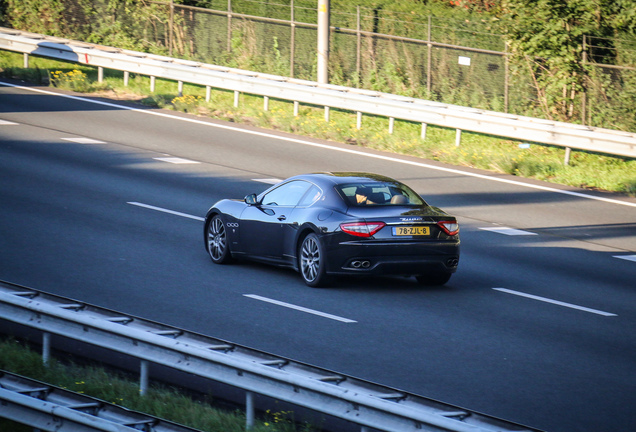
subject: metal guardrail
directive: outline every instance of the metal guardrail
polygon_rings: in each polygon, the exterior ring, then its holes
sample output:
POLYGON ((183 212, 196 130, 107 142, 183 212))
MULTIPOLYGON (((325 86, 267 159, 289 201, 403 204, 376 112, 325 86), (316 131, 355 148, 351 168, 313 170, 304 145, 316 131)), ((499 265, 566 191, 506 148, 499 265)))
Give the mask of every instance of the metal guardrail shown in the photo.
POLYGON ((148 372, 147 361, 239 388, 247 391, 246 402, 248 423, 253 416, 252 394, 260 394, 353 422, 359 425, 385 431, 405 432, 440 431, 475 432, 536 431, 530 428, 388 387, 199 334, 13 284, 0 281, 0 318, 44 332, 44 359, 48 358, 51 333, 141 359, 141 378, 142 394, 148 372))
POLYGON ((104 401, 4 371, 0 371, 0 418, 5 418, 44 431, 67 432, 138 432, 142 430, 148 432, 200 432, 200 431, 144 414, 132 411, 104 401))
POLYGON ((422 135, 425 135, 426 125, 430 124, 457 130, 456 144, 460 143, 461 131, 470 131, 514 139, 559 146, 567 149, 566 164, 570 148, 636 158, 636 133, 619 131, 463 107, 377 92, 314 82, 223 67, 58 38, 14 30, 0 27, 0 49, 23 53, 27 65, 29 54, 98 67, 102 77, 104 68, 150 76, 152 84, 158 78, 183 82, 221 89, 273 98, 311 105, 325 107, 325 117, 328 118, 328 108, 335 108, 358 113, 358 127, 360 127, 362 113, 390 118, 390 131, 395 119, 422 123, 422 135))

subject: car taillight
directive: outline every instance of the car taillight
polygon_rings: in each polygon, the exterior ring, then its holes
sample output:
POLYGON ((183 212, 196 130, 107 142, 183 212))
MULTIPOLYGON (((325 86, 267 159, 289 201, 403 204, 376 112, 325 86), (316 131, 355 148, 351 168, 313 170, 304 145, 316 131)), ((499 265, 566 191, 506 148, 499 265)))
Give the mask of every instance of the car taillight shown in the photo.
POLYGON ((363 237, 371 237, 386 225, 384 222, 356 222, 354 223, 344 223, 339 226, 343 232, 356 236, 363 237))
POLYGON ((437 224, 447 235, 452 236, 458 234, 459 230, 459 226, 457 222, 455 221, 441 221, 437 222, 437 224))

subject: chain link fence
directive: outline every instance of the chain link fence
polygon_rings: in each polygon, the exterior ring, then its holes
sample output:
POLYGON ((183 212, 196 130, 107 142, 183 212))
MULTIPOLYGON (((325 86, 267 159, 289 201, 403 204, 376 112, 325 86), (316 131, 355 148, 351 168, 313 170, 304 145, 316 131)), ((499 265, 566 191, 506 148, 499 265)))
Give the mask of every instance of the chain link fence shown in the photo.
MULTIPOLYGON (((510 66, 505 42, 502 36, 484 31, 487 27, 484 23, 365 8, 349 4, 331 10, 329 81, 333 84, 375 90, 470 107, 537 117, 548 117, 532 75, 533 64, 510 66)), ((220 65, 315 81, 317 76, 317 13, 315 0, 280 0, 273 2, 258 0, 208 0, 206 8, 177 5, 171 1, 139 0, 136 8, 130 8, 125 1, 114 7, 110 0, 93 0, 88 10, 83 0, 64 0, 63 22, 67 36, 90 41, 98 35, 100 43, 220 65)), ((636 131, 636 116, 631 114, 636 97, 636 42, 587 37, 582 45, 583 63, 589 69, 585 91, 577 91, 570 110, 570 118, 588 125, 636 131)))

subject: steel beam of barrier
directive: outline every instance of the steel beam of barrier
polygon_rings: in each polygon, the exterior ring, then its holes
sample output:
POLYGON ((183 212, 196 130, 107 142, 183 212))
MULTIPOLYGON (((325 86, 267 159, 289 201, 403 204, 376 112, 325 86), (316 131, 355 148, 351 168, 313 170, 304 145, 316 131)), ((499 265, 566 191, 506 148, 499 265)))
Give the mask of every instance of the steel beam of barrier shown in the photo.
POLYGON ((384 386, 205 336, 58 296, 0 281, 0 318, 46 332, 70 338, 236 387, 304 407, 367 427, 385 431, 406 432, 439 431, 476 432, 499 431, 533 431, 533 429, 384 386))
POLYGON ((13 374, 0 371, 0 417, 44 431, 67 432, 140 432, 140 427, 147 432, 200 432, 200 431, 144 414, 131 411, 107 402, 13 374))
POLYGON ((626 132, 469 108, 371 91, 332 85, 223 67, 178 59, 34 34, 0 27, 0 49, 94 66, 166 79, 301 103, 387 117, 508 138, 621 156, 636 157, 636 133, 626 132))

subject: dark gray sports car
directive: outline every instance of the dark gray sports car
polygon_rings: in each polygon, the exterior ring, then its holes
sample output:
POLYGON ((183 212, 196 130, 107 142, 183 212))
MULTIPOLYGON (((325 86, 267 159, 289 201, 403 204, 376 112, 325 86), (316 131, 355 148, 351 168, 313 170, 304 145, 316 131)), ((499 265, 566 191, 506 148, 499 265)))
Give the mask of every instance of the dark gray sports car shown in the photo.
POLYGON ((258 195, 252 194, 241 200, 224 199, 216 203, 207 213, 204 228, 205 247, 214 263, 223 264, 235 258, 245 258, 292 268, 299 271, 307 285, 317 287, 326 285, 332 275, 398 275, 415 276, 420 283, 428 285, 443 285, 457 269, 459 258, 459 228, 456 218, 435 207, 429 205, 409 187, 389 177, 366 173, 317 173, 290 177, 258 195))

